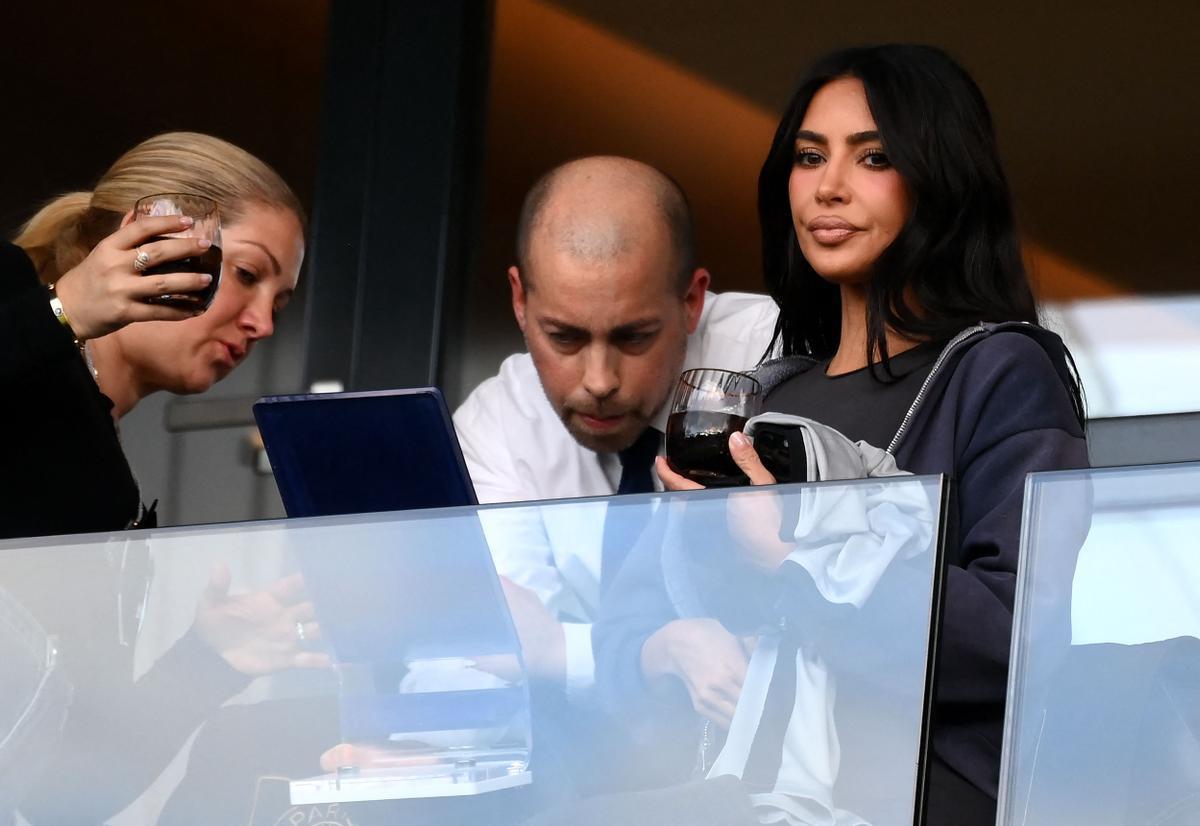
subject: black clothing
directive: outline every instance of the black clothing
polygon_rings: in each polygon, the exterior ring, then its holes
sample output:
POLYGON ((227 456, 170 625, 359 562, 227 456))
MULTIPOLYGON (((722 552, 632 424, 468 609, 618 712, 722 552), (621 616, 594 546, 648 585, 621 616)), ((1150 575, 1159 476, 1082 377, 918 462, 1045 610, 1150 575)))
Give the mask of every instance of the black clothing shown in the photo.
POLYGON ((785 380, 766 396, 763 410, 781 411, 811 419, 836 429, 852 441, 863 441, 880 448, 887 448, 943 347, 945 342, 921 344, 892 358, 890 363, 894 381, 881 372, 882 381, 875 378, 868 367, 836 376, 825 375, 830 361, 819 362, 811 369, 785 380))
POLYGON ((927 786, 928 790, 926 826, 995 826, 997 801, 949 767, 945 761, 932 752, 928 764, 927 786))
POLYGON ((0 386, 4 386, 6 402, 0 412, 0 428, 5 445, 0 465, 0 538, 49 535, 123 529, 138 513, 138 488, 119 443, 112 415, 112 402, 101 393, 67 330, 53 317, 46 288, 39 282, 32 264, 20 247, 0 242, 0 386))
POLYGON ((652 471, 655 459, 662 443, 662 433, 651 427, 647 427, 632 444, 617 454, 623 469, 616 494, 649 493, 654 491, 654 487, 652 471))
MULTIPOLYGON (((99 823, 128 804, 153 780, 201 721, 249 682, 189 631, 136 682, 133 677, 133 646, 119 641, 117 595, 131 585, 128 571, 108 557, 103 546, 63 547, 53 541, 12 539, 0 553, 0 584, 56 639, 64 675, 74 688, 60 750, 39 784, 29 785, 20 811, 32 824, 99 823)), ((139 490, 118 441, 110 400, 100 392, 68 331, 53 317, 48 296, 25 252, 10 244, 0 244, 0 377, 7 399, 0 417, 6 444, 0 458, 0 538, 122 530, 139 516, 139 490)), ((127 643, 136 629, 126 627, 127 643)))

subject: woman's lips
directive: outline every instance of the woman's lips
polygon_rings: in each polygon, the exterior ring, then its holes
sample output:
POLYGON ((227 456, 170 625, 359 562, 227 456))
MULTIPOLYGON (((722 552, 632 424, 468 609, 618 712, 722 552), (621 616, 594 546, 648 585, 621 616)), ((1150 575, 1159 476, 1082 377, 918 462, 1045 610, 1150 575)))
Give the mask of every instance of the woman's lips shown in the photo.
POLYGON ((814 240, 823 245, 837 245, 861 230, 846 220, 834 217, 823 216, 810 221, 807 227, 814 240))
POLYGON ((223 357, 222 360, 226 362, 231 368, 236 366, 244 355, 245 351, 235 345, 223 341, 219 341, 220 346, 219 351, 223 357))
POLYGON ((857 230, 847 229, 822 229, 818 230, 811 230, 811 234, 817 242, 823 245, 835 245, 844 241, 857 232, 857 230))

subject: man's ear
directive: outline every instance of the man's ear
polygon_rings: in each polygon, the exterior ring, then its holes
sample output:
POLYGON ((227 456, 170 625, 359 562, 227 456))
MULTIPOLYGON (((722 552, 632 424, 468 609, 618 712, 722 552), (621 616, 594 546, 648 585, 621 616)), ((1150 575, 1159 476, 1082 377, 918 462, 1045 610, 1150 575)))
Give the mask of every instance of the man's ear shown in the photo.
POLYGON ((697 268, 692 275, 688 288, 684 295, 684 301, 687 329, 689 335, 695 332, 700 320, 704 304, 706 292, 711 282, 711 276, 705 268, 697 268))
POLYGON ((520 329, 524 334, 526 325, 526 295, 518 267, 514 265, 509 268, 507 272, 511 290, 513 312, 520 329))

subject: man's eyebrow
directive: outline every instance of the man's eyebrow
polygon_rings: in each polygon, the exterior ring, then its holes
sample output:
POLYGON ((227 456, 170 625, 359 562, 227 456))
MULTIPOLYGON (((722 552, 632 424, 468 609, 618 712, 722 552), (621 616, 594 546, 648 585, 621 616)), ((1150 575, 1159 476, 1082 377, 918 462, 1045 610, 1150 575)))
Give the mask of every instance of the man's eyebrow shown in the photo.
POLYGON ((253 245, 261 249, 269 259, 275 274, 281 273, 282 269, 278 260, 264 244, 250 239, 239 239, 240 242, 253 245))
MULTIPOLYGON (((651 327, 656 328, 661 326, 661 321, 653 316, 648 318, 639 319, 616 326, 607 332, 606 336, 620 336, 638 332, 642 332, 651 327)), ((538 324, 544 328, 552 327, 563 333, 591 336, 590 330, 550 317, 543 317, 538 319, 538 324)))
POLYGON ((611 330, 608 335, 617 337, 634 333, 645 332, 646 328, 662 326, 658 318, 646 318, 619 325, 611 330))
MULTIPOLYGON (((876 130, 869 130, 850 134, 845 141, 852 146, 880 140, 880 133, 876 130)), ((807 141, 824 145, 828 145, 828 138, 823 134, 807 130, 798 130, 795 135, 795 141, 807 141)))
POLYGON ((549 327, 553 327, 563 332, 575 334, 587 334, 586 330, 580 327, 559 320, 552 317, 542 317, 537 320, 539 325, 544 328, 549 327))

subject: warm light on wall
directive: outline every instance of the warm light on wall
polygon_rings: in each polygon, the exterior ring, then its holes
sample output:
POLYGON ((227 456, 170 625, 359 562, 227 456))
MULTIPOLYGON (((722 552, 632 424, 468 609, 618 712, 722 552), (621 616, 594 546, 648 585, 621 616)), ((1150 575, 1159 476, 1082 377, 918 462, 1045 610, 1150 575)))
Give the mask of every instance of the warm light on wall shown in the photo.
MULTIPOLYGON (((583 18, 537 0, 497 0, 491 102, 489 111, 486 216, 485 256, 497 259, 486 267, 499 273, 511 257, 511 235, 522 195, 536 177, 555 164, 580 155, 604 153, 630 155, 664 169, 684 185, 695 211, 702 260, 712 269, 719 289, 761 290, 761 272, 755 193, 758 171, 776 127, 778 114, 712 83, 658 55, 583 18)), ((1026 251, 1040 296, 1057 300, 1124 293, 1107 279, 1032 243, 1026 251)))
POLYGON ((1033 242, 1026 242, 1024 246, 1025 259, 1037 294, 1041 300, 1062 301, 1083 298, 1100 298, 1128 294, 1129 290, 1033 242))
MULTIPOLYGON (((567 158, 596 153, 629 155, 659 167, 681 181, 692 202, 703 261, 712 268, 720 289, 758 289, 761 282, 754 189, 759 168, 774 131, 776 116, 585 20, 542 3, 525 0, 500 0, 496 6, 494 54, 488 141, 489 184, 514 190, 504 198, 515 212, 525 189, 544 171, 567 158)), ((487 198, 497 208, 504 206, 497 192, 487 198)))

